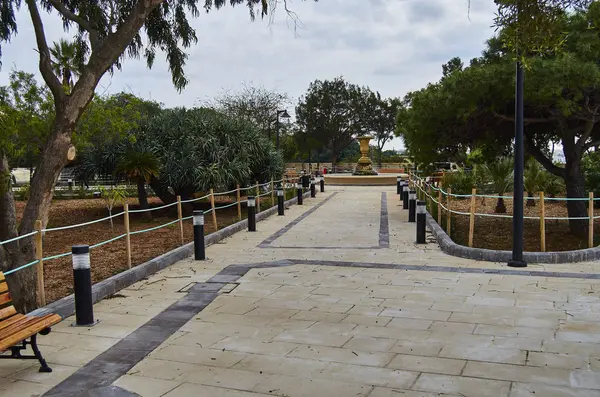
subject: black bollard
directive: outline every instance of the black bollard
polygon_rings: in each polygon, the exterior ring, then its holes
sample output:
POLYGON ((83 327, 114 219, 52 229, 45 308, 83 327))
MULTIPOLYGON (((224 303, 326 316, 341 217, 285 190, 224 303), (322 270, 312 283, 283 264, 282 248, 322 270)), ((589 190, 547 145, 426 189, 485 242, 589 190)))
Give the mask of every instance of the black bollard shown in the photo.
POLYGON ((74 245, 72 249, 73 277, 74 281, 74 294, 75 304, 76 326, 90 326, 95 325, 93 313, 92 288, 90 262, 89 245, 74 245))
POLYGON ((404 186, 408 183, 406 182, 401 180, 400 182, 399 193, 399 199, 402 203, 403 199, 403 194, 404 186))
POLYGON ((324 177, 321 177, 320 180, 320 192, 325 192, 325 186, 324 177))
POLYGON ((411 222, 415 222, 416 218, 416 205, 417 197, 416 192, 415 190, 411 190, 409 194, 409 217, 408 221, 411 222))
POLYGON ((248 196, 247 204, 249 205, 247 206, 248 212, 248 231, 251 232, 255 232, 256 230, 256 201, 254 196, 248 196))
POLYGON ((400 194, 402 186, 401 185, 402 180, 400 176, 397 176, 397 194, 400 194))
POLYGON ((303 188, 301 183, 298 183, 297 186, 297 204, 299 205, 303 205, 303 188))
POLYGON ((285 211, 284 206, 284 194, 282 186, 277 188, 278 209, 278 214, 279 216, 283 216, 285 211))
POLYGON ((403 208, 404 210, 408 210, 409 208, 409 196, 408 198, 409 192, 409 188, 408 184, 405 184, 403 188, 402 194, 403 208))
POLYGON ((313 180, 311 180, 310 189, 311 194, 311 198, 315 198, 316 196, 316 190, 315 181, 313 180))
POLYGON ((417 224, 416 227, 416 244, 425 244, 426 242, 426 201, 418 201, 416 205, 416 220, 417 224))
POLYGON ((69 178, 68 181, 68 190, 71 191, 73 190, 73 179, 69 178))
POLYGON ((201 210, 193 210, 193 220, 194 242, 194 248, 195 260, 206 260, 205 253, 204 228, 204 212, 201 210))

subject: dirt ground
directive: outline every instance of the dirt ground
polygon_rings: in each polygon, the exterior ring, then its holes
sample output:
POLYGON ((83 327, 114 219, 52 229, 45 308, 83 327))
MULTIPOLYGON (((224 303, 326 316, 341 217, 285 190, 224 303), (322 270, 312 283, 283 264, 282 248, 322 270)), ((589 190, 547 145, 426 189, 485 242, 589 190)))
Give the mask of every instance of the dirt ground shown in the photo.
MULTIPOLYGON (((479 248, 506 250, 512 250, 512 218, 496 218, 476 216, 475 220, 473 246, 479 248)), ((572 234, 567 220, 545 220, 546 241, 546 251, 562 251, 588 248, 588 236, 579 236, 572 234)), ((526 220, 524 222, 524 247, 526 251, 541 251, 540 220, 526 220)), ((452 214, 452 239, 459 244, 467 245, 469 232, 469 216, 452 214)), ((562 201, 554 201, 546 200, 545 205, 545 217, 568 217, 566 203, 562 201)), ((475 212, 493 214, 497 200, 489 198, 477 198, 475 212)), ((470 199, 452 199, 451 208, 457 211, 470 212, 470 199)), ((540 215, 540 205, 538 199, 535 206, 524 206, 524 212, 525 216, 535 217, 540 215)), ((600 220, 594 221, 595 245, 600 245, 600 220)), ((512 215, 512 199, 504 199, 507 210, 506 215, 512 215)), ((447 214, 443 211, 443 226, 446 230, 445 220, 447 214)), ((595 216, 600 215, 600 209, 595 208, 595 216)), ((437 212, 433 215, 437 220, 437 212)))
MULTIPOLYGON (((112 219, 115 223, 112 227, 108 220, 87 226, 64 230, 47 232, 44 238, 44 257, 70 252, 73 245, 82 244, 92 245, 109 239, 124 233, 123 215, 112 219)), ((138 265, 178 247, 182 245, 179 224, 176 223, 157 230, 131 236, 132 256, 132 266, 138 265)), ((102 199, 75 199, 73 200, 54 200, 50 211, 48 228, 63 226, 86 222, 106 217, 108 213, 102 199)), ((91 250, 92 276, 94 284, 127 269, 126 248, 125 237, 91 250)), ((72 293, 72 264, 70 256, 44 261, 45 290, 48 304, 72 293)), ((173 206, 168 208, 152 211, 152 219, 148 219, 141 213, 130 213, 130 231, 151 228, 177 219, 177 207, 173 206)), ((233 206, 229 208, 217 210, 217 222, 220 229, 238 221, 237 207, 233 206)), ((183 222, 184 236, 184 244, 193 241, 193 227, 191 219, 183 222)), ((210 202, 203 202, 195 205, 182 208, 184 217, 191 215, 194 209, 210 209, 210 202)), ((205 219, 205 234, 213 233, 214 229, 211 214, 206 214, 205 219)), ((216 203, 217 207, 232 203, 236 198, 222 196, 217 198, 216 203)), ((131 210, 140 209, 136 198, 129 198, 128 202, 131 210)), ((151 207, 158 207, 164 205, 158 198, 149 198, 151 207)), ((17 202, 17 210, 19 217, 24 208, 24 202, 17 202)), ((261 201, 261 209, 270 207, 270 199, 261 201)), ((113 214, 123 211, 122 205, 113 210, 113 214)), ((246 207, 242 206, 242 218, 246 217, 246 207)))

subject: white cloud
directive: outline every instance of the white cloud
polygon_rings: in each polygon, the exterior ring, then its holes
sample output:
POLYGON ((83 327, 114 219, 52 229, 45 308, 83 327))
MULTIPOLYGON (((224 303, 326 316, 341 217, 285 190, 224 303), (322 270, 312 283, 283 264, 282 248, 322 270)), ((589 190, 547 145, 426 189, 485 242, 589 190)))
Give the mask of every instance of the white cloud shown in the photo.
MULTIPOLYGON (((97 91, 114 93, 124 90, 174 106, 192 106, 198 101, 212 98, 223 89, 238 89, 245 82, 285 91, 295 98, 301 96, 312 80, 332 78, 341 75, 353 83, 369 86, 387 96, 401 96, 441 77, 441 64, 455 56, 460 56, 464 62, 480 54, 486 40, 493 34, 492 24, 495 8, 493 0, 472 0, 469 10, 467 0, 321 0, 317 3, 294 0, 290 5, 304 24, 296 32, 280 6, 271 25, 266 21, 250 22, 247 10, 242 6, 225 8, 202 15, 193 21, 200 42, 190 49, 186 71, 191 84, 180 94, 173 88, 164 58, 159 55, 152 70, 147 69, 144 60, 127 59, 122 71, 103 78, 97 91)), ((19 35, 3 47, 3 67, 0 73, 0 84, 6 84, 11 67, 37 73, 37 56, 34 37, 28 15, 24 6, 18 15, 19 35)), ((45 16, 45 26, 49 42, 65 36, 57 16, 45 16)), ((398 141, 389 146, 398 148, 398 141)))

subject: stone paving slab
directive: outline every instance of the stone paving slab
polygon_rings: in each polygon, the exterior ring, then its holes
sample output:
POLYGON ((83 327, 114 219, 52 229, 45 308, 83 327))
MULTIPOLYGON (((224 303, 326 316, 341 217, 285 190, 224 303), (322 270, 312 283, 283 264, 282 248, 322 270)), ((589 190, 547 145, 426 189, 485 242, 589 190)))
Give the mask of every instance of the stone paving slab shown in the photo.
POLYGON ((100 324, 92 328, 71 328, 71 318, 56 326, 51 334, 40 338, 40 346, 54 370, 52 374, 38 374, 36 362, 9 360, 0 361, 0 396, 40 395, 62 383, 67 386, 82 382, 95 383, 95 388, 81 393, 77 387, 65 391, 71 395, 209 396, 399 396, 600 396, 600 327, 599 264, 594 262, 567 265, 535 265, 521 273, 497 264, 450 257, 440 252, 435 244, 414 245, 414 225, 406 223, 406 211, 402 211, 393 188, 335 188, 327 187, 328 192, 287 210, 285 217, 273 217, 259 223, 257 233, 241 232, 207 249, 208 261, 182 261, 94 305, 100 324), (339 249, 319 250, 258 247, 262 242, 318 204, 322 204, 287 232, 299 245, 309 245, 332 228, 367 229, 356 234, 355 246, 362 246, 362 234, 374 235, 377 249, 339 249), (364 226, 364 219, 348 217, 337 206, 357 195, 366 199, 376 222, 364 226), (387 208, 389 248, 381 247, 383 203, 387 208), (321 211, 338 214, 324 222, 315 222, 321 211), (314 225, 310 235, 296 226, 309 221, 314 225), (200 298, 210 293, 214 298, 208 303, 200 298))

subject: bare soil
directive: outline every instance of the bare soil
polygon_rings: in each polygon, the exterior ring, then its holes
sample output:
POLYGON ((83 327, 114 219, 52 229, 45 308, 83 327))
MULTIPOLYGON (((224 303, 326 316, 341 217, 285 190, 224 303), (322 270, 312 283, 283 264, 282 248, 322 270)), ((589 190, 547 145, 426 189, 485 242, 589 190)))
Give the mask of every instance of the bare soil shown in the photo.
MULTIPOLYGON (((475 216, 473 247, 500 250, 512 250, 512 218, 496 218, 480 216, 475 216)), ((570 232, 568 220, 553 220, 545 219, 546 251, 564 251, 588 248, 588 236, 576 236, 570 232)), ((540 220, 524 220, 524 251, 537 252, 541 251, 541 243, 540 220)), ((469 227, 469 216, 452 214, 452 238, 457 244, 468 245, 469 227)), ((545 205, 545 217, 568 217, 566 201, 546 200, 545 205)), ((497 200, 489 198, 476 198, 476 213, 494 214, 497 200)), ((451 209, 462 212, 470 212, 471 198, 461 199, 452 198, 451 209)), ((540 203, 537 199, 534 206, 524 206, 524 216, 540 217, 540 203)), ((595 240, 595 246, 600 245, 600 218, 594 222, 595 240)), ((512 215, 513 209, 512 198, 503 200, 508 211, 504 215, 512 215)), ((446 213, 443 211, 443 226, 446 231, 446 213)), ((594 211, 596 216, 600 215, 600 209, 596 208, 594 211)), ((432 215, 437 219, 437 213, 432 215)))
MULTIPOLYGON (((113 218, 113 227, 108 220, 87 226, 64 230, 47 232, 43 242, 44 258, 70 251, 73 245, 80 244, 91 245, 105 241, 125 233, 123 216, 113 218)), ((157 230, 131 236, 132 256, 132 266, 136 266, 182 245, 179 222, 157 230)), ((109 215, 102 199, 74 199, 72 200, 55 200, 52 205, 49 216, 48 228, 77 224, 99 219, 109 215)), ((92 276, 93 284, 127 270, 126 240, 123 238, 91 250, 92 276)), ((44 273, 46 297, 49 303, 73 293, 72 269, 71 256, 44 261, 44 273)), ((143 213, 130 213, 130 231, 146 229, 164 224, 177 219, 177 205, 168 208, 152 211, 152 219, 146 218, 143 213)), ((237 205, 227 208, 217 210, 217 222, 220 229, 238 221, 237 205)), ((194 209, 210 210, 210 203, 206 201, 183 206, 183 217, 191 215, 194 209)), ((193 241, 193 227, 191 219, 183 222, 184 244, 193 241)), ((235 198, 220 195, 216 200, 216 207, 222 206, 235 202, 235 198)), ((211 214, 206 214, 205 219, 205 235, 215 231, 211 214)), ((136 198, 129 198, 128 202, 131 210, 140 209, 136 198)), ((151 207, 158 207, 164 205, 158 198, 149 198, 151 207)), ((262 199, 261 208, 266 210, 270 205, 270 198, 262 199)), ((17 202, 17 211, 19 218, 24 208, 25 202, 17 202)), ((112 209, 114 214, 123 211, 123 206, 112 209)), ((246 217, 246 207, 242 205, 242 218, 246 217)))

